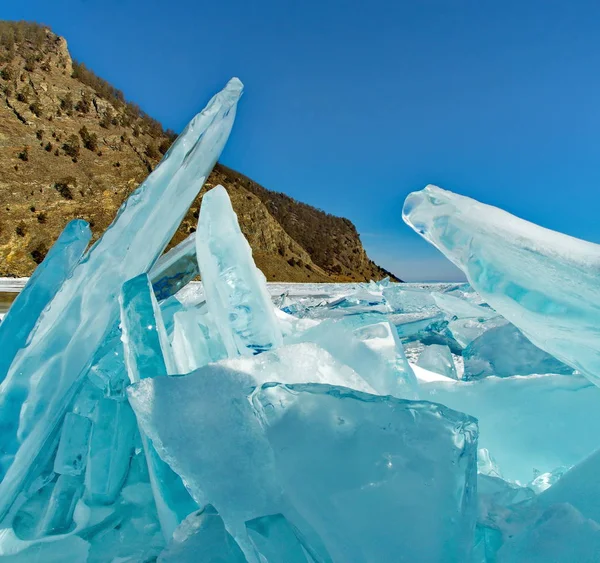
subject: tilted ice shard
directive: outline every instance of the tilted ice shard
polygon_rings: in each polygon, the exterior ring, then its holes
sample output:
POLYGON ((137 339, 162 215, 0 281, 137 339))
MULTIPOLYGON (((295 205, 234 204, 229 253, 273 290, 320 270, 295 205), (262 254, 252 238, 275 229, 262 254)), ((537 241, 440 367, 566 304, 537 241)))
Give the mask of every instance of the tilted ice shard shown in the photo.
POLYGON ((213 504, 250 561, 256 561, 247 537, 246 521, 281 512, 303 535, 310 546, 327 562, 326 551, 334 562, 395 561, 399 552, 409 561, 468 561, 476 513, 475 481, 476 473, 477 426, 473 418, 432 403, 406 401, 357 392, 346 388, 319 384, 266 384, 255 390, 252 379, 232 370, 215 371, 205 368, 186 376, 147 379, 127 389, 141 427, 148 433, 160 454, 183 478, 195 496, 213 504), (200 433, 196 429, 205 427, 220 428, 220 433, 200 433))
POLYGON ((500 563, 549 563, 596 562, 600 551, 600 526, 597 522, 587 519, 570 504, 557 504, 550 507, 529 527, 521 533, 512 535, 499 550, 494 560, 500 563))
POLYGON ((220 359, 211 357, 209 346, 210 346, 208 335, 204 331, 199 321, 199 313, 195 310, 186 310, 175 313, 174 318, 174 326, 172 344, 173 354, 178 369, 178 373, 183 374, 188 373, 212 361, 220 359))
POLYGON ((71 412, 66 414, 63 424, 61 435, 54 463, 54 471, 59 474, 63 474, 75 476, 81 474, 85 469, 92 423, 89 418, 71 412))
POLYGON ((433 186, 428 186, 424 190, 410 194, 404 203, 403 220, 440 250, 455 264, 464 271, 471 285, 492 307, 519 328, 537 346, 581 372, 596 383, 600 384, 600 288, 597 280, 600 269, 600 246, 537 226, 499 209, 433 186))
POLYGON ((69 222, 46 256, 43 262, 37 267, 25 286, 16 298, 0 324, 0 383, 4 380, 10 366, 18 351, 26 345, 27 338, 37 321, 40 314, 51 300, 82 257, 91 238, 91 232, 88 223, 82 220, 74 220, 69 222))
POLYGON ((242 551, 225 527, 222 519, 213 506, 209 504, 202 509, 189 515, 174 532, 172 540, 158 558, 158 563, 195 563, 199 562, 212 563, 248 563, 242 551))
MULTIPOLYGON (((142 274, 124 283, 120 297, 122 330, 126 364, 130 381, 136 383, 142 379, 173 374, 176 368, 171 349, 156 299, 149 279, 146 274, 142 274)), ((142 442, 148 465, 148 470, 158 514, 165 538, 169 539, 180 522, 197 507, 187 492, 179 476, 157 455, 153 445, 142 432, 142 442)))
MULTIPOLYGON (((390 362, 388 354, 375 346, 371 347, 361 340, 361 331, 356 335, 341 323, 330 320, 325 320, 318 325, 288 339, 289 342, 314 342, 324 349, 340 362, 350 367, 379 394, 392 395, 396 397, 413 399, 418 396, 418 389, 414 374, 405 359, 401 348, 397 349, 398 361, 390 362)), ((362 327, 362 336, 368 341, 365 335, 366 327, 362 327)), ((370 326, 378 327, 379 323, 370 326)))
POLYGON ((119 401, 103 398, 98 402, 93 415, 93 426, 90 440, 85 479, 86 490, 85 495, 87 501, 91 504, 110 504, 116 499, 126 477, 134 446, 134 435, 136 431, 136 424, 135 417, 127 401, 119 401))
POLYGON ((13 363, 0 389, 0 449, 3 453, 0 470, 0 515, 4 514, 13 501, 34 460, 57 429, 57 425, 98 347, 115 324, 119 314, 117 295, 123 282, 149 269, 166 246, 219 156, 228 137, 234 120, 237 102, 242 92, 242 83, 237 79, 232 79, 223 91, 217 94, 203 111, 194 118, 170 149, 156 169, 122 206, 115 220, 65 282, 39 320, 27 347, 13 363))
POLYGON ((158 304, 154 295, 150 281, 146 274, 141 274, 123 284, 119 299, 121 315, 122 338, 125 353, 124 357, 130 380, 133 384, 143 378, 177 373, 175 363, 158 304))
POLYGON ((456 368, 452 354, 447 345, 432 344, 426 346, 419 358, 417 365, 432 372, 440 374, 453 379, 458 379, 457 375, 456 368))
POLYGON ((246 528, 249 537, 257 550, 267 563, 332 563, 329 557, 326 562, 319 558, 314 558, 315 552, 297 528, 288 521, 282 513, 260 517, 246 522, 246 528))
POLYGON ((198 276, 199 272, 196 256, 196 251, 195 234, 193 233, 182 242, 161 256, 150 271, 149 276, 152 281, 154 291, 158 300, 163 300, 174 294, 186 285, 191 280, 198 276))
POLYGON ((548 373, 569 374, 574 370, 533 344, 513 325, 507 324, 489 329, 474 340, 465 348, 462 355, 464 359, 464 373, 466 379, 475 379, 488 376, 508 377, 515 375, 544 374, 548 373))
POLYGON ((203 196, 196 236, 197 257, 209 311, 217 326, 229 356, 253 354, 274 348, 282 343, 282 338, 264 276, 254 264, 251 248, 241 231, 226 190, 218 185, 203 196))
POLYGON ((444 311, 449 319, 456 318, 475 318, 483 320, 493 318, 499 316, 496 312, 488 307, 483 307, 468 302, 458 297, 444 293, 432 292, 432 297, 436 305, 440 310, 444 311))

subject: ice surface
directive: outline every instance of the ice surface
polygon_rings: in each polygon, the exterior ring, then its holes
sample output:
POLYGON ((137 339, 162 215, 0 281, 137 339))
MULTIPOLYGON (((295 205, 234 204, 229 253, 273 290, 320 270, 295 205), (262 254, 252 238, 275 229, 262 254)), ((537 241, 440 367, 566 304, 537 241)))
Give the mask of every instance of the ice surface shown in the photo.
POLYGON ((511 215, 504 211, 429 185, 423 190, 409 195, 404 205, 403 218, 415 230, 440 250, 455 264, 464 271, 470 283, 486 302, 521 330, 534 344, 582 373, 593 381, 600 383, 600 326, 597 321, 600 315, 600 287, 597 282, 600 265, 600 246, 540 227, 511 215))
POLYGON ((81 378, 86 372, 96 351, 118 319, 119 309, 116 297, 122 283, 150 268, 169 241, 216 161, 230 133, 242 87, 240 80, 232 79, 223 91, 216 95, 199 115, 195 117, 173 145, 155 170, 124 204, 114 222, 73 271, 41 316, 26 347, 13 363, 0 389, 0 448, 3 453, 0 470, 0 514, 4 515, 14 500, 37 457, 57 427, 81 378))
POLYGON ((150 436, 159 453, 184 480, 196 498, 212 503, 250 562, 256 560, 246 533, 245 521, 280 512, 296 527, 319 554, 322 544, 334 561, 391 561, 403 552, 407 561, 465 561, 470 553, 475 514, 475 486, 477 425, 471 418, 431 403, 419 403, 366 394, 339 387, 315 384, 290 385, 266 384, 255 391, 253 380, 237 371, 203 369, 183 377, 146 379, 128 389, 129 397, 144 431, 150 436), (217 434, 198 433, 196 428, 219 428, 217 434))
POLYGON ((282 343, 282 337, 263 275, 254 264, 251 248, 242 233, 225 187, 217 186, 203 196, 196 236, 197 257, 205 291, 208 309, 217 326, 229 356, 254 354, 274 348, 282 343))
POLYGON ((501 377, 508 377, 514 375, 545 374, 551 373, 564 374, 573 374, 573 369, 558 360, 533 344, 514 325, 506 324, 488 330, 471 342, 463 352, 465 379, 474 379, 493 375, 501 377))
POLYGON ((425 347, 419 358, 418 363, 419 366, 430 371, 440 374, 453 379, 457 379, 456 367, 450 349, 445 345, 432 344, 425 347))
POLYGON ((0 323, 0 341, 1 345, 0 362, 0 383, 4 380, 11 364, 19 350, 25 346, 28 337, 43 310, 52 299, 81 258, 91 238, 91 231, 88 223, 82 220, 74 220, 69 222, 46 256, 44 260, 36 269, 24 287, 13 302, 9 310, 0 323))

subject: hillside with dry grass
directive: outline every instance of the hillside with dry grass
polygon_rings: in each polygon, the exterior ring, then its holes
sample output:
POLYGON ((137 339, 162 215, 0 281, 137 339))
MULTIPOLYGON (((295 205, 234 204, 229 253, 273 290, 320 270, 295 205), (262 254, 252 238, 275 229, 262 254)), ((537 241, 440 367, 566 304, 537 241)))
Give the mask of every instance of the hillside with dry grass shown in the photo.
MULTIPOLYGON (((157 164, 176 136, 126 99, 122 93, 70 56, 66 40, 42 26, 26 22, 0 22, 0 276, 28 276, 40 262, 66 223, 73 218, 83 218, 89 222, 96 239, 113 220, 121 204, 157 164)), ((366 281, 389 275, 368 258, 353 223, 346 219, 332 216, 280 193, 269 190, 241 174, 218 164, 170 244, 179 242, 195 229, 202 197, 206 190, 220 183, 228 190, 242 229, 251 244, 257 264, 270 281, 320 282, 325 281, 366 281)))

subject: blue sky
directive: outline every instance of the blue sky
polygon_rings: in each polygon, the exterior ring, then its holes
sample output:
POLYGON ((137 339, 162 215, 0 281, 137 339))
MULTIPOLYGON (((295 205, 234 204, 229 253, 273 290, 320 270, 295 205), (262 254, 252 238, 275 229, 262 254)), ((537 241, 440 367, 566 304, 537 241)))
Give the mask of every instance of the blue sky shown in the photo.
POLYGON ((432 183, 497 206, 544 226, 600 243, 600 222, 597 218, 600 199, 600 32, 600 2, 423 0, 354 2, 350 0, 259 1, 237 0, 203 1, 64 0, 3 3, 0 18, 33 20, 45 23, 67 38, 72 55, 125 92, 126 96, 166 126, 178 131, 231 76, 238 75, 247 86, 234 130, 221 160, 266 186, 354 221, 371 257, 406 280, 450 280, 461 276, 445 259, 401 222, 401 210, 406 194, 432 183))

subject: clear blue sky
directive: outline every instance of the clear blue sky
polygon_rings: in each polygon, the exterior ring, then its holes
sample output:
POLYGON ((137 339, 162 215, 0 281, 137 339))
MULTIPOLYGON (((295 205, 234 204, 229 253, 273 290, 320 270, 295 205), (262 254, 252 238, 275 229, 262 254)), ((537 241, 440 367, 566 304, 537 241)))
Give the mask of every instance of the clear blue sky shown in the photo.
POLYGON ((230 76, 239 76, 247 87, 223 161, 268 187, 354 221, 371 257, 406 280, 454 279, 458 274, 446 260, 401 222, 401 208, 407 193, 432 183, 501 207, 539 224, 600 243, 600 2, 415 0, 353 2, 349 0, 259 1, 237 0, 201 1, 67 0, 3 2, 1 18, 34 20, 45 23, 67 38, 72 55, 124 91, 125 95, 166 126, 178 130, 230 76))

